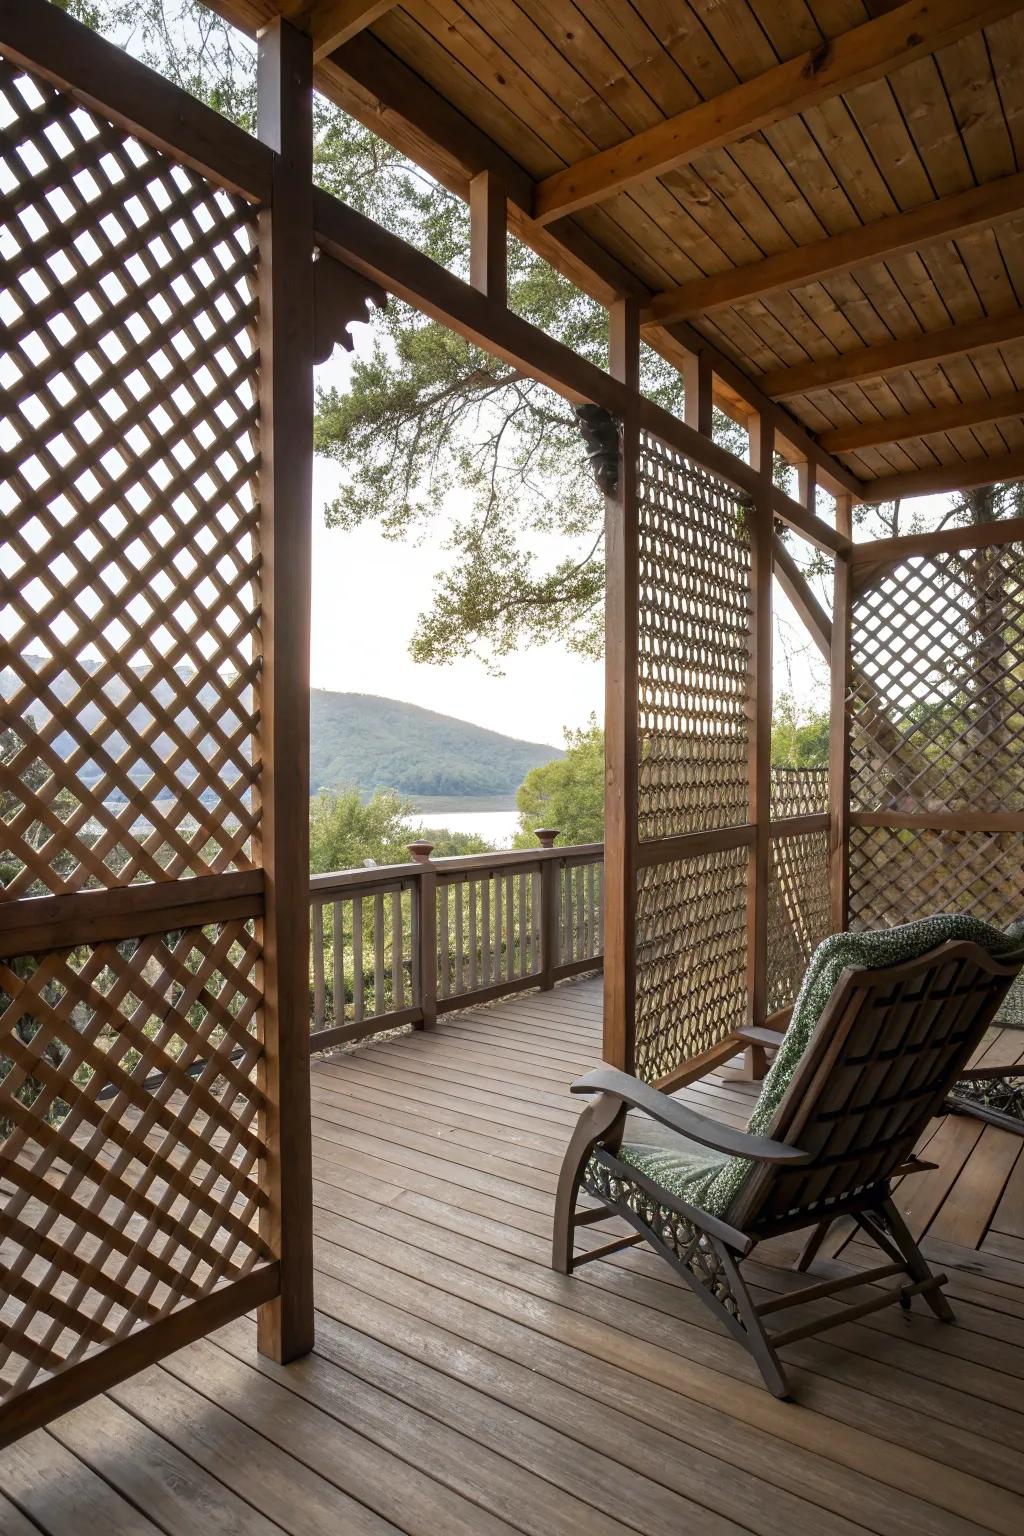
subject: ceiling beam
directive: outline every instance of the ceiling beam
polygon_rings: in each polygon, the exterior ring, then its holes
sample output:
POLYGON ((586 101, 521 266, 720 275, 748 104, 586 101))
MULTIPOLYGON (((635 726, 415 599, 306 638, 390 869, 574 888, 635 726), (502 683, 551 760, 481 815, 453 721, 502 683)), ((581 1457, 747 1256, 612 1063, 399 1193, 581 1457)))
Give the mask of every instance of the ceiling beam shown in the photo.
POLYGON ((931 555, 968 549, 991 547, 1024 540, 1024 516, 945 528, 923 533, 891 537, 852 545, 848 553, 854 565, 874 567, 882 563, 890 563, 914 555, 931 555))
POLYGON ((307 16, 307 26, 313 41, 314 62, 318 63, 370 26, 395 5, 398 0, 319 0, 310 9, 307 16))
POLYGON ((863 501, 872 504, 917 496, 954 492, 1024 479, 1024 450, 1017 450, 998 457, 959 460, 954 463, 885 476, 863 482, 863 501))
POLYGON ((1018 172, 827 238, 786 250, 759 261, 681 285, 654 297, 642 314, 647 326, 700 315, 747 302, 781 290, 788 290, 875 263, 895 255, 995 225, 1019 214, 1024 208, 1024 173, 1018 172))
POLYGON ((848 425, 820 433, 819 440, 823 448, 832 453, 854 452, 864 448, 1005 419, 1024 414, 1024 389, 971 401, 938 405, 919 411, 848 425))
POLYGON ((941 330, 855 350, 822 360, 810 361, 766 372, 758 378, 758 384, 765 394, 778 400, 867 379, 878 378, 924 364, 950 359, 1024 338, 1024 308, 1003 316, 987 317, 941 330))
POLYGON ((538 183, 534 212, 539 223, 546 224, 609 197, 638 182, 669 172, 708 151, 734 142, 931 53, 1020 9, 1022 0, 909 0, 886 14, 858 26, 639 133, 624 142, 594 154, 538 183))

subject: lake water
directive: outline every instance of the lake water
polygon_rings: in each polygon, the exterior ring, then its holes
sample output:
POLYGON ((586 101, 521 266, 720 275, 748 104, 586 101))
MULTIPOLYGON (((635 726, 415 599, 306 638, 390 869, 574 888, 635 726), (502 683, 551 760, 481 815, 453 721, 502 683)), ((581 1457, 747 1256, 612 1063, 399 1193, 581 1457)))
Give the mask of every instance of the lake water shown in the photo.
POLYGON ((509 847, 518 828, 518 814, 515 810, 503 811, 482 811, 434 812, 416 815, 413 823, 430 828, 445 828, 449 830, 476 834, 485 839, 490 847, 499 848, 509 847))

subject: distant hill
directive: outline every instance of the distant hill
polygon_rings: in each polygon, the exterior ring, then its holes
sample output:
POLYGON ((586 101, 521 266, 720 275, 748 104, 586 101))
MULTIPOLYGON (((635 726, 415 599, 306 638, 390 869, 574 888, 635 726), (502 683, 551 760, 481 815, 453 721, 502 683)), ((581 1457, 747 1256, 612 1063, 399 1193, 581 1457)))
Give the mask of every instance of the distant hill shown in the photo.
MULTIPOLYGON (((562 755, 560 750, 544 744, 521 741, 409 703, 369 695, 313 690, 311 696, 311 789, 355 787, 368 794, 377 788, 394 788, 406 796, 510 797, 530 768, 562 755)), ((99 705, 87 701, 78 717, 87 731, 96 730, 104 714, 99 705)), ((66 703, 75 693, 74 681, 64 673, 55 684, 59 696, 66 703)), ((11 698, 17 684, 13 672, 0 672, 0 697, 11 698)), ((66 758, 75 750, 75 742, 66 732, 56 737, 56 749, 66 758)), ((141 730, 149 722, 148 712, 140 705, 131 712, 132 723, 141 730)), ((87 761, 81 771, 86 783, 99 777, 99 766, 87 761)), ((158 702, 169 703, 172 690, 162 681, 156 688, 158 702)), ((171 756, 172 742, 160 736, 155 745, 161 756, 171 756)), ((122 703, 126 690, 122 684, 108 691, 112 702, 122 703)), ((186 730, 195 725, 195 716, 184 710, 178 718, 186 730)), ((232 735, 239 722, 230 712, 224 719, 224 729, 232 735)), ((197 702, 208 706, 213 696, 209 687, 199 690, 197 702)), ((139 783, 149 775, 141 763, 130 774, 139 783)), ((31 712, 41 724, 46 711, 36 706, 31 712)), ((116 736, 106 744, 117 752, 123 745, 116 736)), ((37 670, 46 664, 43 658, 28 658, 37 670)), ((184 782, 194 778, 194 769, 184 769, 184 782)), ((213 742, 205 742, 204 752, 213 751, 213 742)), ((192 674, 179 670, 185 680, 192 674)))
POLYGON ((367 792, 379 787, 393 788, 408 796, 512 795, 529 769, 563 755, 560 750, 547 745, 519 740, 412 704, 376 696, 313 690, 311 697, 311 788, 353 785, 367 792))

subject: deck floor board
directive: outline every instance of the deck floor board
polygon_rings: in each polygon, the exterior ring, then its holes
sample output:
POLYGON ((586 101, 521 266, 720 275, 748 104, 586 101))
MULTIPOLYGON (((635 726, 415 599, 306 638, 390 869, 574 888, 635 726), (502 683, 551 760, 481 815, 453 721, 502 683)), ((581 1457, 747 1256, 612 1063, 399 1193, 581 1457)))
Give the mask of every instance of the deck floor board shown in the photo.
MULTIPOLYGON (((0 1534, 74 1536, 93 1528, 119 1536, 190 1532, 453 1536, 671 1536, 692 1527, 706 1536, 906 1536, 1020 1536, 1024 1512, 1024 1143, 963 1118, 933 1126, 926 1151, 941 1166, 906 1183, 900 1200, 933 1259, 947 1271, 960 1326, 945 1329, 922 1312, 883 1311, 785 1350, 799 1402, 782 1406, 764 1392, 751 1362, 650 1250, 631 1247, 566 1279, 548 1268, 552 1198, 560 1156, 580 1106, 567 1084, 600 1056, 601 986, 582 981, 443 1019, 433 1034, 398 1038, 317 1060, 312 1069, 318 1330, 315 1354, 282 1369, 256 1355, 252 1319, 240 1319, 0 1454, 0 1534)), ((719 1075, 680 1091, 700 1111, 743 1124, 756 1088, 719 1075)), ((793 1289, 792 1244, 777 1240, 748 1271, 759 1296, 793 1289)), ((868 1246, 839 1229, 820 1264, 837 1272, 872 1263, 868 1246)), ((1020 1040, 993 1036, 984 1046, 987 1060, 1014 1060, 1020 1040)), ((612 1220, 581 1231, 580 1243, 596 1246, 623 1229, 612 1220)))

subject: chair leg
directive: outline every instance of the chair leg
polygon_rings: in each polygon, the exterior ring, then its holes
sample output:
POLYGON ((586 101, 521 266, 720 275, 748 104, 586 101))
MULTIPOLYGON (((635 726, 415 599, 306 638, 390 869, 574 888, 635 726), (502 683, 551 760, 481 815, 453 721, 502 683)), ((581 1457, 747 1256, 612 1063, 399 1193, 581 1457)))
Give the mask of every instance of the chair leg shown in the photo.
POLYGON ((786 1373, 758 1314, 738 1265, 726 1248, 716 1241, 712 1241, 713 1246, 725 1271, 740 1314, 740 1320, 745 1336, 744 1343, 757 1364, 767 1389, 779 1400, 791 1400, 793 1395, 786 1373))
POLYGON ((625 1116, 625 1107, 619 1099, 603 1094, 591 1101, 580 1115, 564 1157, 557 1184, 554 1210, 551 1266, 556 1272, 568 1275, 573 1271, 575 1212, 582 1175, 596 1143, 603 1139, 616 1148, 625 1116))
POLYGON ((810 1232, 802 1247, 798 1256, 793 1265, 794 1270, 801 1273, 807 1271, 817 1254, 832 1224, 832 1219, 827 1219, 818 1223, 810 1232))
POLYGON ((944 1278, 935 1276, 916 1242, 890 1197, 882 1204, 881 1213, 889 1234, 904 1261, 911 1280, 917 1283, 936 1283, 920 1293, 931 1309, 940 1320, 949 1323, 955 1322, 955 1312, 940 1288, 944 1278))

